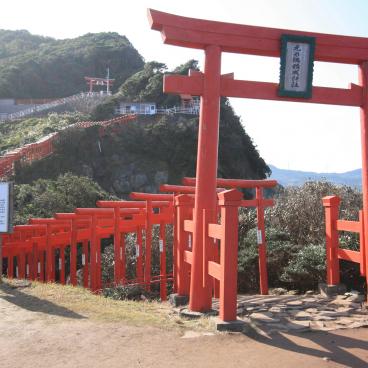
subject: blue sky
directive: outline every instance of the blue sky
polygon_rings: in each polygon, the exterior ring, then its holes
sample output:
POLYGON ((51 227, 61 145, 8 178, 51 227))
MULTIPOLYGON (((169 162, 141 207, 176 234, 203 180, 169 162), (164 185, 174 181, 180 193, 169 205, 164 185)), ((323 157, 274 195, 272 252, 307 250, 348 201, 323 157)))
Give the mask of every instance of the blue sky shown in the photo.
MULTIPOLYGON (((74 37, 90 32, 113 31, 127 36, 132 43, 147 61, 154 60, 163 62, 172 68, 192 58, 203 61, 203 53, 199 51, 164 45, 158 32, 149 30, 145 9, 150 8, 187 16, 245 24, 328 33, 368 37, 368 0, 219 0, 206 1, 148 0, 137 0, 133 1, 113 0, 96 1, 78 0, 51 1, 41 0, 13 0, 1 4, 0 29, 26 29, 33 33, 60 38, 74 37)), ((359 108, 354 108, 294 103, 273 102, 239 99, 231 100, 237 114, 241 116, 244 127, 267 162, 282 168, 324 172, 341 172, 361 167, 359 108)), ((237 79, 242 79, 277 82, 279 74, 279 60, 275 58, 263 58, 251 56, 224 54, 222 68, 224 73, 234 72, 237 79)), ((350 82, 357 83, 357 67, 353 66, 324 63, 315 63, 314 85, 347 87, 350 82)))

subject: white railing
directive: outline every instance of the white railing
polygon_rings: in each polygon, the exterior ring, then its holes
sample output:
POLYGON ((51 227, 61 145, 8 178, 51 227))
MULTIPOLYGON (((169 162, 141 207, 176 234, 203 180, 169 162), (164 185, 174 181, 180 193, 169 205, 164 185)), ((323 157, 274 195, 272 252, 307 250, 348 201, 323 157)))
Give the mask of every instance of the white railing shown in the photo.
POLYGON ((73 102, 83 99, 100 98, 105 98, 111 94, 104 91, 99 92, 82 92, 75 95, 70 96, 63 98, 58 99, 45 104, 36 105, 17 112, 5 115, 6 114, 0 115, 0 121, 11 121, 15 120, 40 112, 44 111, 73 102))
MULTIPOLYGON (((199 107, 191 107, 185 108, 177 106, 173 106, 175 107, 167 108, 157 108, 153 111, 144 109, 138 109, 134 110, 134 114, 141 115, 150 115, 161 114, 168 115, 179 114, 183 114, 198 115, 199 113, 199 107)), ((115 114, 124 114, 128 113, 125 108, 120 109, 118 107, 115 111, 115 114)))

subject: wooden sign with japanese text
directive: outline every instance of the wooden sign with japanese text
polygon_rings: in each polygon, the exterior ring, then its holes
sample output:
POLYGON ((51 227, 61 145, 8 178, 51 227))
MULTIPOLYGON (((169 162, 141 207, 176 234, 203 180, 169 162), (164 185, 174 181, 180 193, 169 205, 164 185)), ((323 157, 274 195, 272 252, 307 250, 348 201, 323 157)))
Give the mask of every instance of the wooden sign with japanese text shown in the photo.
POLYGON ((290 35, 282 35, 281 40, 281 68, 280 73, 279 96, 308 98, 312 97, 312 89, 313 69, 315 42, 315 38, 311 37, 290 35))

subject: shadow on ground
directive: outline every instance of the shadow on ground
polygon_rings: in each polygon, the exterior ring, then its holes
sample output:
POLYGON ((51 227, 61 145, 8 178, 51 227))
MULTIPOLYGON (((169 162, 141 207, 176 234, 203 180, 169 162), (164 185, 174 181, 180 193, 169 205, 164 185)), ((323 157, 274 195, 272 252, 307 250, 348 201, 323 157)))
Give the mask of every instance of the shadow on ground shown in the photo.
POLYGON ((324 332, 320 331, 316 332, 304 332, 300 333, 288 332, 275 332, 267 336, 259 333, 254 330, 245 334, 259 342, 281 349, 297 353, 322 358, 320 359, 330 360, 346 367, 359 368, 368 368, 368 363, 367 359, 362 359, 354 354, 354 350, 358 349, 364 352, 368 352, 368 341, 340 335, 336 331, 332 332, 324 332))
POLYGON ((78 319, 85 319, 86 317, 75 312, 67 308, 58 305, 51 302, 25 293, 20 290, 22 289, 13 288, 5 284, 0 284, 0 292, 1 290, 0 298, 6 301, 19 307, 30 311, 35 312, 43 313, 67 318, 78 319))

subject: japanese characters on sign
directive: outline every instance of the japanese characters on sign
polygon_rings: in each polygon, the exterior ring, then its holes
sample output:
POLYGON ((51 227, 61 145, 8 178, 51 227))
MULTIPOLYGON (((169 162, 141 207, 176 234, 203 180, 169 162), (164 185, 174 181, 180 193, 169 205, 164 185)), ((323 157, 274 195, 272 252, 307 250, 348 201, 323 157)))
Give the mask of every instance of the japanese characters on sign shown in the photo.
POLYGON ((0 182, 0 233, 6 233, 11 232, 12 224, 11 225, 12 205, 11 194, 12 190, 11 183, 7 182, 0 182))
POLYGON ((283 35, 281 39, 281 64, 279 94, 279 96, 310 98, 312 94, 312 85, 313 71, 314 53, 315 39, 311 37, 288 35, 283 35))

